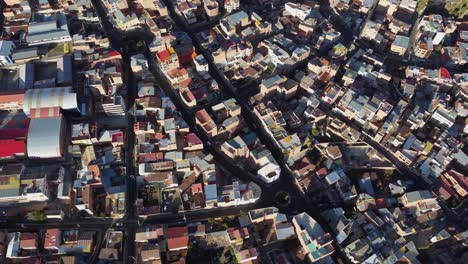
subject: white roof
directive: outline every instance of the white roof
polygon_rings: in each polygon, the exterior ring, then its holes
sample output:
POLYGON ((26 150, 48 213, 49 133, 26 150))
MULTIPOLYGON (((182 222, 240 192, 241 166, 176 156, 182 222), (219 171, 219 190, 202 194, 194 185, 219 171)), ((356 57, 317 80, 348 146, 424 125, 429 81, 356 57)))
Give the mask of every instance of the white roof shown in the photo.
POLYGON ((41 118, 35 118, 31 119, 27 140, 27 151, 28 157, 39 158, 57 158, 62 156, 62 148, 61 139, 64 135, 62 133, 62 125, 63 119, 61 115, 57 117, 41 118))
POLYGON ((30 109, 35 108, 58 107, 62 109, 67 110, 78 109, 77 99, 77 95, 73 91, 72 87, 61 87, 59 88, 54 88, 32 89, 27 90, 24 97, 23 106, 23 110, 26 115, 29 115, 30 109))

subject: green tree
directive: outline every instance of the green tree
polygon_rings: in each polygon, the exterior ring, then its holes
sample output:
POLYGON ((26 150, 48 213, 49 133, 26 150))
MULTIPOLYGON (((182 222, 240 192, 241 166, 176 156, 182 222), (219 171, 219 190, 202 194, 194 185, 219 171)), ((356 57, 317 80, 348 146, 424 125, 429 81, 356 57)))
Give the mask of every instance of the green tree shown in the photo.
POLYGON ((42 211, 39 211, 35 210, 30 212, 27 214, 27 219, 31 221, 37 221, 41 222, 46 220, 47 218, 46 214, 42 211))
POLYGON ((208 223, 212 225, 216 223, 216 222, 215 218, 212 218, 212 217, 208 219, 208 223))
POLYGON ((468 16, 468 0, 451 0, 446 3, 445 7, 447 11, 450 15, 455 16, 459 18, 462 18, 468 16))

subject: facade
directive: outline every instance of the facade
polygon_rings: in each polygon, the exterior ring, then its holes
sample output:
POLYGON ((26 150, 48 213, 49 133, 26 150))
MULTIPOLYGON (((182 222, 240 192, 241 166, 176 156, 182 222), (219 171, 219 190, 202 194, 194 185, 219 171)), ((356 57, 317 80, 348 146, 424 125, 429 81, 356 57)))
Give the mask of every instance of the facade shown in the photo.
POLYGON ((208 1, 204 1, 204 8, 207 15, 209 19, 214 19, 219 16, 219 5, 217 1, 215 0, 212 0, 208 1))
POLYGON ((403 56, 406 52, 409 46, 409 38, 405 36, 397 35, 391 46, 390 51, 400 56, 403 56))
POLYGON ((265 165, 265 166, 258 170, 257 174, 263 181, 267 183, 271 183, 279 179, 281 173, 281 169, 280 168, 277 164, 272 163, 265 165))
POLYGON ((227 13, 230 13, 234 11, 239 9, 240 7, 240 0, 224 0, 224 7, 227 13))
POLYGON ((156 59, 160 67, 163 72, 167 72, 171 70, 176 69, 180 67, 179 63, 179 59, 175 51, 171 46, 171 48, 161 51, 156 54, 156 59))
POLYGON ((0 40, 0 65, 10 65, 14 64, 14 62, 12 58, 13 52, 15 51, 16 47, 13 41, 6 41, 2 40, 1 42, 0 40))
POLYGON ((285 11, 290 15, 294 17, 298 18, 303 21, 309 16, 312 10, 312 8, 306 5, 297 4, 295 3, 290 2, 285 4, 285 11))
POLYGON ((294 226, 299 240, 304 251, 306 252, 309 263, 314 263, 331 255, 335 251, 332 245, 333 240, 330 234, 324 232, 321 226, 312 218, 306 213, 301 214, 297 215, 291 220, 294 226))

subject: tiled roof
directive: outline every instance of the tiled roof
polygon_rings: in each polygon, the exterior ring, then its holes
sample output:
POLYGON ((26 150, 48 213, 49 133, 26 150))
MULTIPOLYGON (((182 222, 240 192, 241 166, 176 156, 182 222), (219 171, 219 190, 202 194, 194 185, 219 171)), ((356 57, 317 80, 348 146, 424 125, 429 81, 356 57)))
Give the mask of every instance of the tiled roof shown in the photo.
POLYGON ((168 239, 167 244, 167 246, 168 250, 172 250, 187 247, 188 245, 188 243, 189 239, 187 235, 185 236, 176 238, 168 239))

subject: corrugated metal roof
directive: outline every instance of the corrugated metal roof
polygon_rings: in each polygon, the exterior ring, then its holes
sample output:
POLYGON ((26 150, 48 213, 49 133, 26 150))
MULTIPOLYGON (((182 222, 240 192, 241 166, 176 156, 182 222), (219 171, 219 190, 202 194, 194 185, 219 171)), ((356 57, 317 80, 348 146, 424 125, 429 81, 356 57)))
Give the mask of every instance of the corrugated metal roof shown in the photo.
POLYGON ((59 29, 57 30, 41 32, 33 34, 29 34, 26 38, 28 43, 41 42, 43 41, 56 40, 67 37, 67 36, 70 37, 68 30, 65 30, 59 29))
POLYGON ((38 47, 27 47, 29 48, 19 49, 17 50, 13 53, 12 58, 14 60, 20 60, 25 59, 38 57, 39 55, 38 51, 38 47))
POLYGON ((56 117, 33 119, 31 120, 27 140, 27 154, 29 157, 44 158, 56 158, 62 156, 62 147, 61 143, 62 133, 62 128, 63 116, 58 116, 60 117, 56 117))
POLYGON ((29 24, 28 29, 28 33, 30 34, 34 34, 52 31, 58 29, 57 22, 56 20, 52 20, 52 21, 41 22, 37 23, 33 23, 29 24))
POLYGON ((23 106, 23 110, 28 116, 31 108, 35 108, 56 107, 60 107, 61 109, 70 110, 78 109, 76 94, 71 91, 73 91, 72 87, 62 87, 58 88, 53 88, 33 89, 27 90, 24 97, 23 106))

